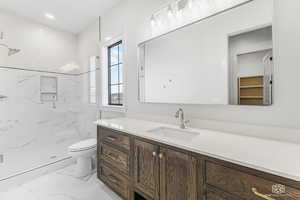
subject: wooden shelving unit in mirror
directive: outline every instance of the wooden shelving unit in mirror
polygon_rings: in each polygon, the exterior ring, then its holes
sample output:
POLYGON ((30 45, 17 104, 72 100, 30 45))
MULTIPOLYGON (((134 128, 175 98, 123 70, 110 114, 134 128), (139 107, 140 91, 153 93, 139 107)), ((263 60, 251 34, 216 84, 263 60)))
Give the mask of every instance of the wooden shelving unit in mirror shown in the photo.
POLYGON ((264 100, 263 93, 263 88, 264 90, 263 83, 263 76, 249 76, 245 77, 239 77, 238 80, 238 101, 239 105, 263 105, 264 103, 263 98, 264 100))

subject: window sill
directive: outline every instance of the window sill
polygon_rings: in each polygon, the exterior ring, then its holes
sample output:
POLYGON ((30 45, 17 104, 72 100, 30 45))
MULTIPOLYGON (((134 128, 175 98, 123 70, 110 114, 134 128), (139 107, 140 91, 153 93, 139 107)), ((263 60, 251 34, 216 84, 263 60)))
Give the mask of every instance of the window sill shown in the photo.
POLYGON ((114 112, 125 113, 127 112, 127 108, 125 106, 121 106, 107 105, 102 105, 101 104, 100 109, 107 112, 114 112))

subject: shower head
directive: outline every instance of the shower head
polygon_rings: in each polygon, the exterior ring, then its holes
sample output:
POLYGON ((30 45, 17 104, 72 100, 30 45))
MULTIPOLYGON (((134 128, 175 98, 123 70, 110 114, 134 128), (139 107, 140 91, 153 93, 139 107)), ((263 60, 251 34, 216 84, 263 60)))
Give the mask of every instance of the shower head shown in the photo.
MULTIPOLYGON (((16 49, 10 48, 7 44, 1 43, 0 42, 0 46, 4 47, 8 49, 8 56, 11 56, 20 52, 21 50, 20 49, 16 49)), ((2 32, 0 32, 0 40, 3 40, 4 38, 4 33, 2 32)))
POLYGON ((8 52, 8 56, 11 56, 20 52, 21 50, 20 49, 16 49, 8 48, 9 50, 8 52))
POLYGON ((0 94, 0 99, 4 99, 8 97, 7 96, 1 95, 0 94))
POLYGON ((20 52, 22 50, 18 49, 9 48, 8 45, 4 44, 0 44, 0 46, 2 46, 8 49, 8 56, 11 56, 15 54, 20 52))

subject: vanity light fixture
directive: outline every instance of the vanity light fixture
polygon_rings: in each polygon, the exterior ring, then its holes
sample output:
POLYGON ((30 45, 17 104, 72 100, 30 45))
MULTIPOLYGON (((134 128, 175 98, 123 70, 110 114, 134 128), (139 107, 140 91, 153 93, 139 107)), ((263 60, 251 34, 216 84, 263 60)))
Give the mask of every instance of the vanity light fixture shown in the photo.
POLYGON ((222 12, 231 8, 251 2, 252 0, 174 0, 168 4, 164 7, 152 14, 151 18, 152 36, 159 35, 183 26, 187 24, 196 22, 197 21, 222 12))
POLYGON ((53 20, 55 20, 55 16, 53 14, 47 12, 43 15, 48 19, 53 20))

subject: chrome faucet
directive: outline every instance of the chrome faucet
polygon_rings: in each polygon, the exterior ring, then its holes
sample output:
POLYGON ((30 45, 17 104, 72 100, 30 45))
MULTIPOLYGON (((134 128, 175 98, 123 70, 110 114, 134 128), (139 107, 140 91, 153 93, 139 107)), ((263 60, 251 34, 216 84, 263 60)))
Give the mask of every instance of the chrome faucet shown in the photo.
POLYGON ((190 120, 185 120, 184 117, 184 112, 182 108, 181 108, 176 112, 175 117, 175 118, 179 118, 180 122, 180 128, 182 129, 186 129, 187 127, 187 125, 186 125, 189 121, 190 120))

